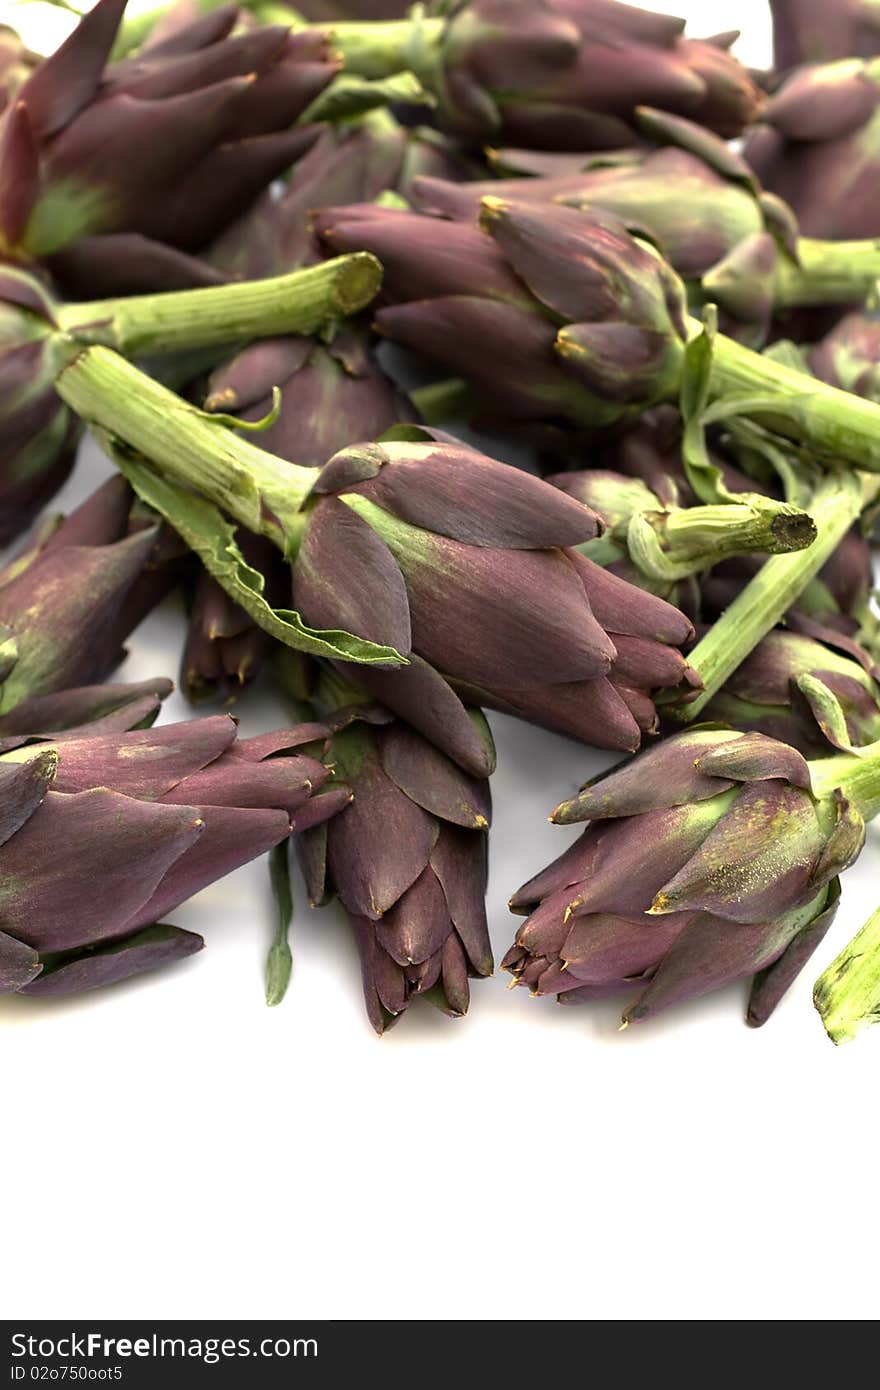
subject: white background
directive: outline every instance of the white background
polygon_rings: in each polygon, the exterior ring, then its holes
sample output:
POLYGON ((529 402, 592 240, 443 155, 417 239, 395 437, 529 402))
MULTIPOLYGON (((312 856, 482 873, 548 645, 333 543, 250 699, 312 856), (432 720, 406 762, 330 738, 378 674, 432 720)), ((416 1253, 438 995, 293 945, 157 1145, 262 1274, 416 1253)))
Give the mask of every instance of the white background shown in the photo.
MULTIPOLYGON (((282 1317, 574 1319, 863 1319, 876 1314, 877 1204, 871 1193, 878 1152, 877 1087, 880 1029, 837 1051, 827 1040, 810 1002, 812 980, 876 905, 879 833, 874 829, 858 866, 846 876, 842 910, 830 937, 765 1029, 753 1033, 742 1023, 744 989, 737 987, 619 1035, 615 1005, 568 1010, 505 988, 507 976, 474 985, 471 1014, 457 1022, 418 1006, 381 1042, 363 1016, 357 960, 340 913, 310 914, 298 889, 294 982, 281 1008, 264 1007, 262 972, 273 919, 264 866, 258 862, 204 893, 172 919, 207 936, 208 949, 181 967, 73 1001, 0 1000, 3 1095, 3 1201, 0 1309, 5 1317, 282 1317)), ((489 912, 496 955, 502 956, 517 925, 505 908, 507 896, 576 834, 547 825, 549 808, 607 761, 579 746, 498 717, 491 719, 499 746, 489 912)), ((124 679, 176 673, 183 617, 173 604, 149 621, 133 641, 124 679)), ((741 25, 749 34, 740 54, 758 64, 770 53, 764 4, 692 3, 667 8, 691 15, 695 34, 741 25)), ((73 504, 100 480, 106 468, 92 449, 61 500, 73 504)), ((244 711, 246 732, 288 721, 268 699, 244 711)), ((163 717, 186 717, 185 705, 175 696, 163 717)))

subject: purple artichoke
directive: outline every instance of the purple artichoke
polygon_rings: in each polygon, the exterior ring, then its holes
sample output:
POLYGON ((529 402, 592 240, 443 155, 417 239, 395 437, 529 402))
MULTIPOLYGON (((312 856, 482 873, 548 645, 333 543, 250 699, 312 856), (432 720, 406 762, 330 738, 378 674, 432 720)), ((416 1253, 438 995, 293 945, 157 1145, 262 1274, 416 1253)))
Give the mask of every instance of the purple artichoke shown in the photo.
POLYGON ((873 0, 795 0, 770 0, 773 23, 774 66, 779 72, 804 64, 825 63, 849 57, 868 58, 880 53, 880 15, 873 0))
POLYGON ((3 813, 0 823, 0 989, 46 995, 79 992, 191 954, 202 946, 202 938, 161 922, 166 914, 209 884, 284 840, 294 830, 316 825, 348 803, 351 794, 341 786, 321 794, 329 769, 304 750, 327 735, 322 725, 308 725, 238 741, 234 721, 224 716, 126 733, 82 731, 51 743, 34 743, 0 755, 3 813))
MULTIPOLYGON (((864 819, 858 801, 835 789, 813 791, 812 766, 791 746, 759 734, 701 727, 681 733, 589 785, 553 813, 556 823, 591 822, 578 842, 513 896, 511 909, 530 914, 502 965, 536 994, 556 993, 570 1004, 619 994, 631 997, 623 1021, 642 1021, 663 1009, 741 979, 753 977, 747 1020, 756 1026, 764 1022, 822 938, 833 917, 838 892, 835 876, 856 859, 864 841, 864 819)), ((856 764, 858 758, 823 761, 856 764)))
POLYGON ((655 241, 674 268, 687 280, 701 277, 745 239, 765 231, 769 214, 774 231, 782 215, 774 202, 764 206, 759 185, 745 161, 716 136, 688 121, 644 108, 635 113, 640 129, 660 147, 564 156, 565 167, 550 175, 457 183, 421 176, 414 183, 413 200, 419 211, 474 222, 484 196, 610 211, 635 230, 643 231, 655 241), (675 186, 678 197, 669 199, 669 186, 675 186))
POLYGON ((373 111, 354 126, 325 127, 310 150, 299 160, 280 196, 269 190, 205 252, 213 267, 244 278, 272 276, 322 258, 313 234, 312 215, 318 209, 330 205, 371 202, 390 191, 409 201, 417 178, 430 177, 448 182, 476 176, 477 169, 434 129, 401 127, 386 111, 373 111))
POLYGON ((776 629, 766 636, 727 681, 721 691, 705 706, 704 715, 747 731, 757 731, 795 746, 806 757, 825 755, 832 749, 848 750, 880 740, 880 691, 876 679, 877 671, 869 655, 852 640, 832 636, 831 643, 801 633, 776 629))
MULTIPOLYGON (((337 895, 349 918, 359 947, 367 1015, 379 1035, 397 1021, 415 996, 424 996, 452 1017, 465 1014, 469 1003, 468 976, 490 976, 493 964, 485 911, 488 825, 491 812, 488 781, 468 775, 412 729, 390 719, 379 709, 341 711, 332 743, 333 764, 355 793, 351 805, 333 820, 300 836, 297 845, 313 906, 337 895)), ((490 767, 494 757, 489 730, 475 713, 475 733, 484 743, 490 767)))
POLYGON ((795 212, 802 232, 807 236, 832 239, 874 238, 880 234, 880 214, 874 192, 878 176, 877 133, 880 128, 880 75, 876 63, 850 59, 796 70, 783 83, 762 112, 762 123, 745 143, 744 155, 766 188, 784 199, 795 212))
POLYGON ((508 143, 543 150, 578 150, 620 147, 634 142, 633 108, 646 104, 687 116, 726 137, 737 136, 760 109, 761 95, 746 70, 727 50, 735 34, 699 42, 681 37, 685 21, 606 0, 469 0, 453 5, 446 20, 419 15, 393 25, 340 24, 330 32, 348 67, 372 77, 412 65, 437 97, 441 124, 474 143, 508 143))
POLYGON ((514 420, 561 422, 595 428, 637 416, 651 405, 677 394, 685 336, 683 287, 675 274, 650 246, 630 236, 621 222, 609 215, 484 198, 480 228, 372 206, 335 209, 321 215, 317 224, 329 246, 372 250, 384 265, 383 295, 389 303, 375 315, 379 332, 465 377, 494 408, 514 420))
POLYGON ((373 358, 366 335, 356 327, 345 326, 327 342, 304 336, 267 339, 249 346, 211 374, 204 409, 236 414, 248 422, 266 418, 272 408, 274 387, 281 388, 281 402, 277 417, 259 436, 261 446, 279 456, 307 466, 320 467, 336 452, 358 441, 380 437, 399 422, 413 419, 413 410, 373 358))
POLYGON ((0 244, 7 255, 26 260, 51 257, 82 238, 104 233, 137 233, 188 251, 206 245, 307 148, 316 132, 293 124, 339 68, 319 35, 292 35, 282 25, 229 36, 239 13, 229 6, 114 64, 108 60, 126 0, 99 0, 64 45, 36 68, 0 119, 0 161, 5 177, 0 195, 0 244))
POLYGON ((24 701, 100 681, 122 660, 124 639, 167 592, 173 580, 162 530, 156 523, 142 522, 132 510, 133 496, 123 479, 115 476, 55 528, 47 530, 0 573, 0 631, 6 630, 6 642, 0 641, 0 717, 6 716, 24 701))
POLYGON ((311 626, 341 628, 406 654, 410 664, 395 671, 352 666, 347 677, 405 720, 473 775, 487 776, 486 755, 462 702, 500 709, 601 746, 634 749, 657 722, 651 692, 688 680, 688 667, 677 648, 692 633, 689 621, 670 605, 612 576, 571 548, 597 534, 595 514, 540 480, 446 439, 435 442, 389 442, 343 449, 318 473, 293 573, 294 604, 311 626))

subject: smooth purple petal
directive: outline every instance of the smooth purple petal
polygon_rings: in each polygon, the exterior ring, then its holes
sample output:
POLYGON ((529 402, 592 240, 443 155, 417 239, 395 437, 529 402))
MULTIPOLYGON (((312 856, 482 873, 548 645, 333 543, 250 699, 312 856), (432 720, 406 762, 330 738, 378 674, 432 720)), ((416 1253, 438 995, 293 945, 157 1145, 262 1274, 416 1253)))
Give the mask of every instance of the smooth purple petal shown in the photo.
POLYGON ((198 952, 205 945, 202 936, 168 925, 156 925, 103 945, 45 970, 33 983, 25 986, 20 992, 40 996, 64 996, 114 983, 152 969, 165 966, 198 952))
POLYGON ((174 807, 148 803, 100 788, 75 794, 49 793, 42 805, 3 847, 3 873, 0 879, 0 918, 11 933, 41 951, 67 950, 117 935, 135 924, 138 913, 186 851, 196 845, 204 826, 196 808, 174 807))
POLYGON ((401 966, 423 962, 440 950, 453 928, 445 896, 430 863, 376 925, 376 937, 381 947, 401 966))
POLYGON ((417 733, 401 723, 389 728, 379 739, 380 755, 384 771, 407 796, 426 811, 454 824, 470 828, 487 828, 491 811, 491 804, 488 780, 470 777, 417 733))
POLYGON ((311 515, 293 570, 294 602, 308 623, 318 628, 343 629, 378 644, 389 645, 405 656, 411 649, 410 612, 406 587, 398 565, 382 538, 345 504, 330 496, 323 498, 311 515))
MULTIPOLYGON (((199 809, 203 827, 201 837, 173 863, 149 899, 126 924, 129 930, 152 924, 203 889, 283 841, 290 834, 290 819, 285 811, 265 809, 248 809, 211 806, 199 809)), ((177 808, 160 806, 152 808, 169 812, 177 808)))

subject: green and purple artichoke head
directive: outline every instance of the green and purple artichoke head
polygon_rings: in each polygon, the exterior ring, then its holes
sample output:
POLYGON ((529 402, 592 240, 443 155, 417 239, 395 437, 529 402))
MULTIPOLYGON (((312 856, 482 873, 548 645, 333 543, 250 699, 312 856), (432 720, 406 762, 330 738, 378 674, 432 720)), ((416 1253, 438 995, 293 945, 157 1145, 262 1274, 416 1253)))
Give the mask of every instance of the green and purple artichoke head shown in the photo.
POLYGON ((458 134, 474 140, 509 143, 544 150, 610 149, 634 142, 633 109, 646 104, 689 117, 727 137, 737 136, 755 117, 762 99, 750 76, 727 50, 732 35, 709 41, 683 39, 684 21, 604 0, 471 0, 453 7, 441 45, 439 72, 435 80, 442 121, 458 134))
POLYGON ((775 203, 766 208, 754 173, 740 156, 715 135, 689 121, 647 108, 639 108, 635 114, 640 131, 655 147, 555 157, 560 167, 546 174, 523 178, 532 163, 525 152, 498 152, 496 162, 513 164, 520 177, 460 183, 422 176, 415 181, 412 200, 419 211, 469 221, 478 215, 480 200, 487 196, 600 210, 620 218, 631 230, 649 237, 683 279, 701 278, 745 239, 767 230, 768 214, 776 213, 775 203), (668 196, 672 186, 677 196, 668 196))
POLYGON ((745 731, 757 731, 792 745, 807 757, 819 757, 835 751, 850 751, 880 740, 880 690, 877 683, 877 670, 869 654, 852 639, 828 633, 826 642, 800 632, 777 629, 766 635, 705 708, 706 717, 725 722, 745 731))
MULTIPOLYGON (((360 706, 337 713, 331 755, 336 771, 353 790, 353 801, 339 816, 299 837, 297 846, 313 906, 335 895, 343 905, 356 936, 361 962, 366 1008, 371 1025, 380 1034, 397 1021, 415 997, 424 997, 451 1016, 463 1016, 469 1004, 469 978, 491 975, 493 967, 485 910, 488 829, 491 810, 488 781, 468 774, 413 729, 374 706, 360 706)), ((495 765, 490 733, 479 711, 470 710, 474 732, 484 745, 487 767, 495 765)))
POLYGON ((773 95, 762 114, 762 122, 746 142, 743 153, 765 187, 785 200, 794 212, 804 236, 831 239, 859 239, 880 236, 880 213, 874 193, 880 167, 880 60, 850 59, 796 70, 773 95))
POLYGON ((57 338, 54 303, 39 281, 0 263, 0 545, 6 545, 28 527, 42 507, 65 482, 73 463, 80 431, 79 423, 55 392, 54 380, 63 360, 63 347, 57 338))
POLYGON ((371 249, 384 264, 384 305, 375 316, 379 332, 460 375, 496 409, 517 420, 558 421, 596 429, 634 417, 653 404, 677 394, 686 332, 684 285, 651 245, 630 235, 623 224, 609 214, 484 198, 479 227, 383 208, 358 206, 321 213, 317 226, 331 249, 371 249))
POLYGON ((203 944, 201 937, 163 923, 165 916, 200 890, 299 830, 314 826, 349 802, 351 793, 340 785, 324 791, 330 773, 318 757, 328 733, 321 725, 306 725, 240 741, 233 720, 223 716, 152 729, 104 733, 84 729, 50 742, 32 742, 0 755, 0 990, 55 996, 89 989, 189 955, 203 944))
POLYGON ((320 34, 293 35, 282 25, 232 35, 239 11, 226 6, 117 63, 109 60, 126 0, 99 0, 66 42, 34 70, 0 118, 0 254, 21 260, 45 259, 82 239, 104 233, 137 233, 188 251, 205 246, 308 147, 316 131, 295 127, 296 120, 339 69, 320 34))
POLYGON ((317 475, 293 572, 294 606, 311 626, 342 629, 397 650, 409 663, 395 669, 354 666, 347 677, 410 724, 473 775, 487 776, 485 745, 475 732, 465 705, 489 705, 601 746, 635 749, 643 732, 657 726, 652 693, 693 676, 678 648, 692 633, 690 621, 670 605, 605 572, 572 548, 598 532, 595 513, 541 480, 449 439, 417 430, 418 439, 354 446, 335 455, 317 475))
POLYGON ((830 926, 837 897, 836 875, 856 859, 864 841, 864 820, 840 792, 813 795, 810 766, 793 747, 760 734, 707 726, 676 735, 583 789, 553 812, 556 823, 590 822, 581 839, 512 897, 512 911, 529 913, 502 965, 536 994, 554 994, 571 1003, 616 996, 630 997, 623 1021, 634 1022, 738 980, 753 978, 747 1017, 754 1026, 764 1022, 830 926))
POLYGON ((804 64, 826 63, 849 57, 869 58, 880 53, 880 9, 875 0, 819 0, 770 0, 773 22, 774 67, 779 72, 804 64))
POLYGON ((122 660, 124 640, 168 590, 173 580, 173 551, 167 552, 163 528, 144 521, 133 506, 133 495, 122 478, 113 477, 57 526, 51 521, 26 549, 0 572, 0 660, 0 722, 25 701, 101 681, 122 660))

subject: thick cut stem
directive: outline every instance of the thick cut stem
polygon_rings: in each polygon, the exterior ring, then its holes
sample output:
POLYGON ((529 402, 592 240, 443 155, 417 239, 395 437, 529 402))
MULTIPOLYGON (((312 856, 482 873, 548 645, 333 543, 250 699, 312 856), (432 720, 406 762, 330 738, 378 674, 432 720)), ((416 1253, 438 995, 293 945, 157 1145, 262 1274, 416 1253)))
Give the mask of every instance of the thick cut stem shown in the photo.
POLYGON ((791 505, 770 499, 756 498, 754 502, 705 505, 659 512, 636 512, 627 526, 626 542, 631 560, 642 572, 655 579, 675 581, 702 572, 729 557, 757 552, 780 554, 804 549, 816 539, 816 526, 809 514, 791 505))
POLYGON ((820 483, 809 510, 816 526, 817 538, 808 548, 794 553, 772 556, 745 587, 689 655, 689 663, 700 675, 703 689, 697 700, 669 711, 684 722, 693 720, 760 641, 779 621, 831 555, 859 515, 866 501, 865 492, 877 492, 880 482, 870 479, 864 484, 856 474, 831 474, 820 483))
POLYGON ((779 308, 808 306, 859 301, 867 297, 880 277, 880 239, 834 242, 800 237, 797 244, 799 264, 788 257, 780 256, 775 276, 774 303, 779 308))
POLYGON ((57 313, 59 328, 80 342, 110 347, 126 355, 170 353, 262 337, 313 333, 328 321, 357 312, 373 299, 381 284, 381 264, 369 253, 354 253, 278 277, 186 291, 139 296, 63 306, 57 313))
POLYGON ((821 975, 814 986, 813 999, 829 1037, 836 1044, 852 1040, 861 1029, 880 1021, 880 909, 877 909, 865 924, 821 975))
POLYGON ((266 511, 268 506, 286 532, 293 526, 295 517, 311 489, 318 470, 289 463, 256 447, 220 421, 211 419, 105 347, 84 347, 62 368, 56 379, 56 389, 64 401, 84 420, 96 425, 146 458, 161 475, 206 497, 236 522, 279 543, 278 528, 266 511))
MULTIPOLYGON (((777 363, 739 344, 720 333, 714 339, 709 391, 715 399, 738 395, 754 399, 744 413, 785 437, 807 445, 813 455, 835 464, 846 463, 871 472, 880 471, 880 406, 777 363)), ((702 326, 694 322, 693 331, 702 331, 702 326)))

